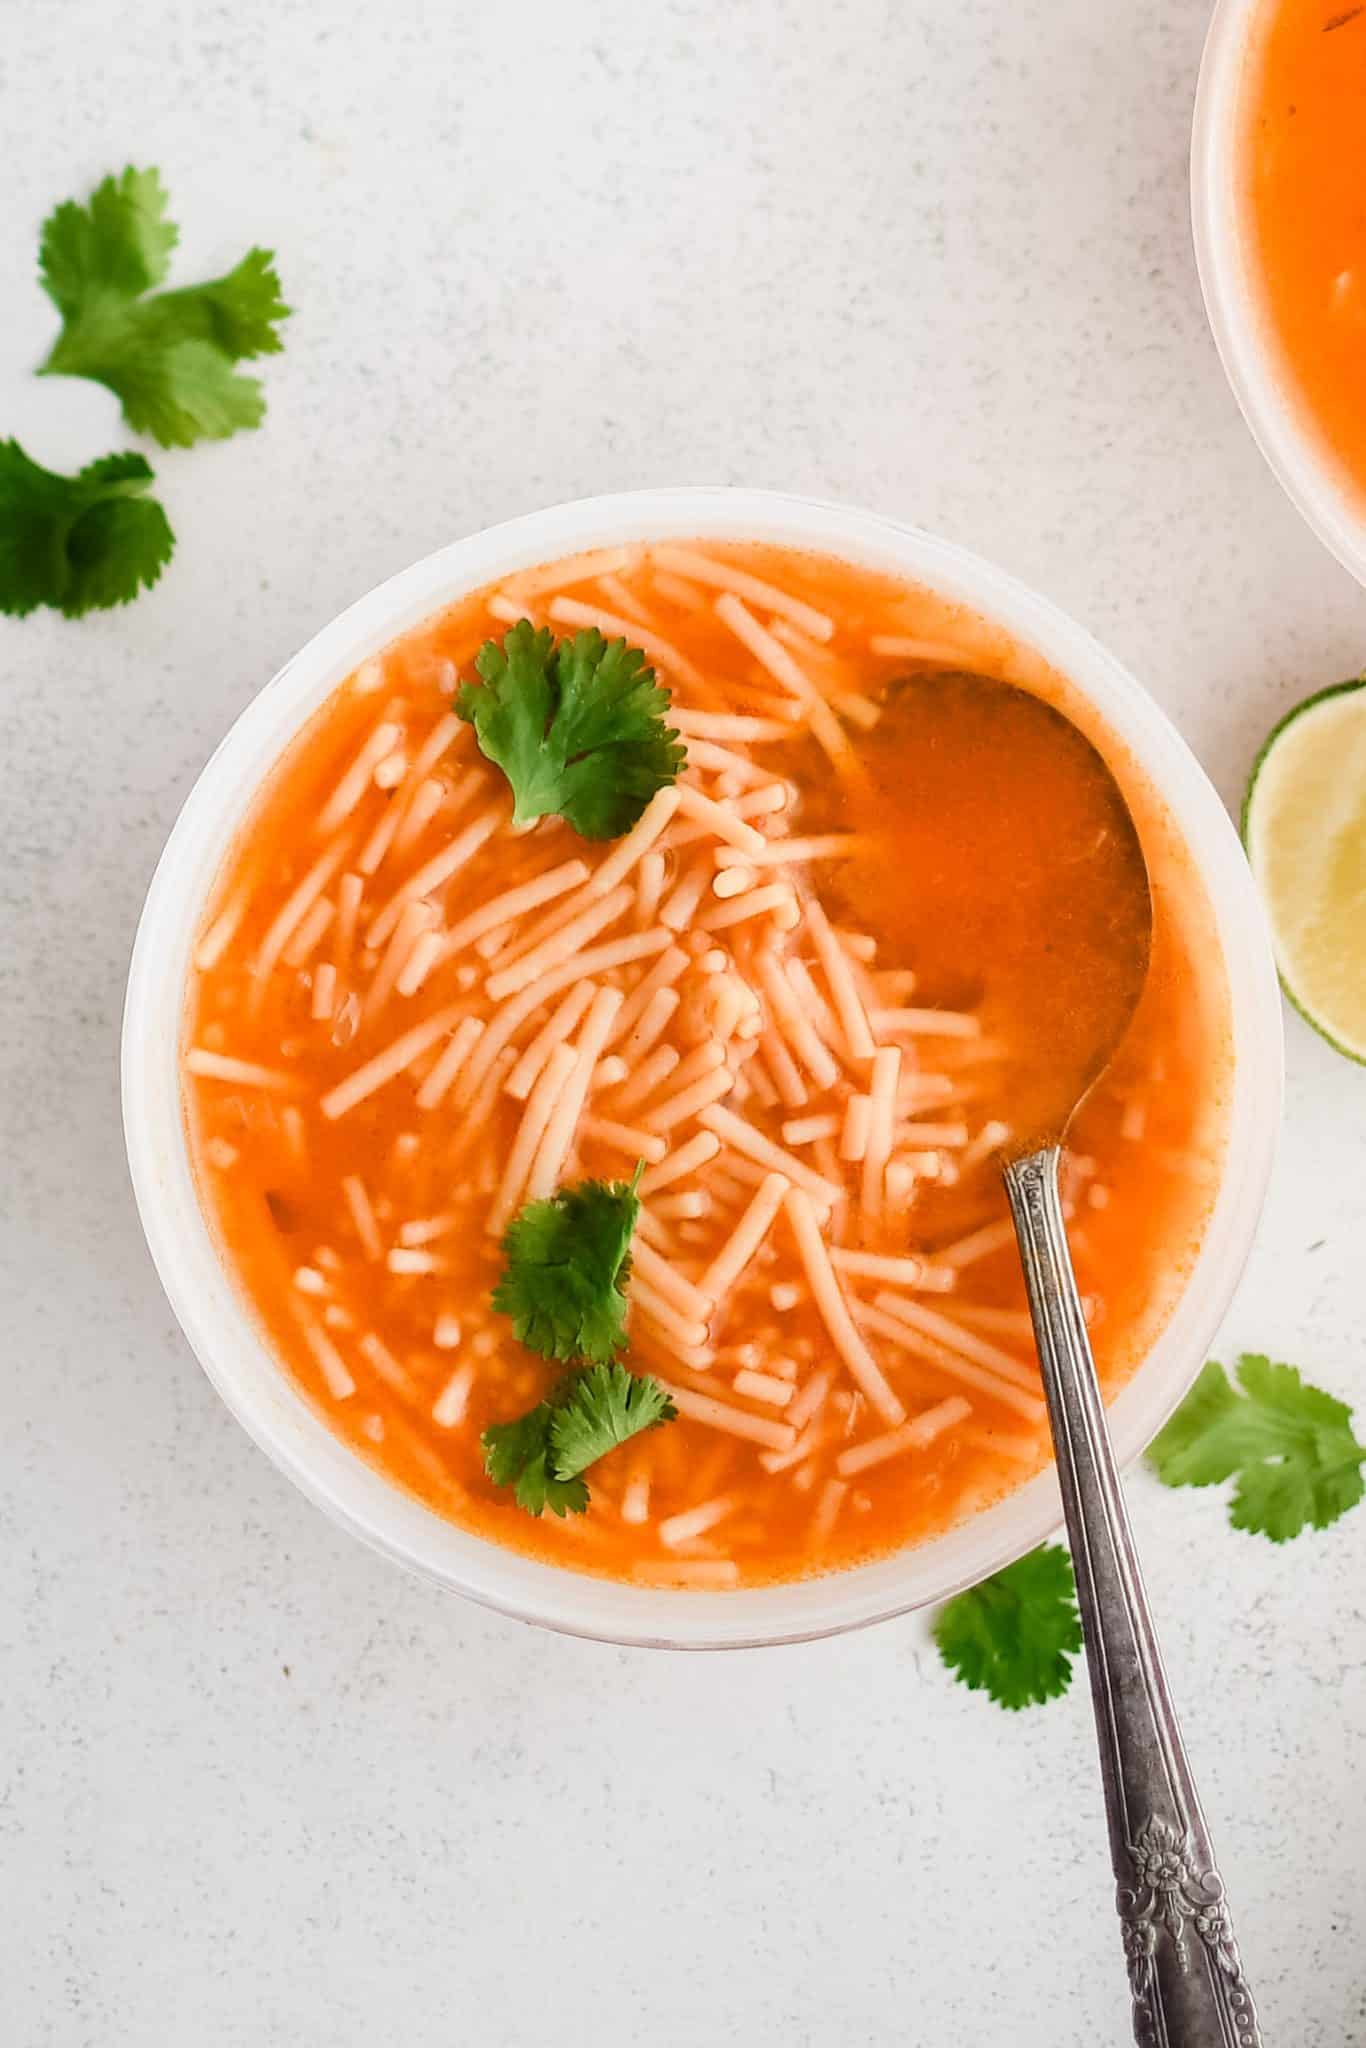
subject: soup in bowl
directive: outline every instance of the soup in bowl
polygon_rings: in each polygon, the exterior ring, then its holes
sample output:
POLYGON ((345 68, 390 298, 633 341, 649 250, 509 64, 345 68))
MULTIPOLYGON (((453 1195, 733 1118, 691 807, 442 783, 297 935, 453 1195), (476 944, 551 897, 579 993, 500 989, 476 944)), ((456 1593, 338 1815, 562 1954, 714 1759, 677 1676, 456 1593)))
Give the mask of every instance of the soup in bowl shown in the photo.
POLYGON ((1249 425, 1283 486, 1324 542, 1357 577, 1366 582, 1366 216, 1360 196, 1366 181, 1366 10, 1348 0, 1220 0, 1209 30, 1198 90, 1192 150, 1193 221, 1198 262, 1210 323, 1227 373, 1249 425))
POLYGON ((1068 814, 1066 768, 1045 742, 1019 764, 1052 828, 1077 839, 1076 888, 1051 907, 1031 892, 1031 847, 991 841, 992 793, 974 767, 986 674, 1055 703, 1105 751, 1136 817, 1154 889, 1154 958, 1132 1031, 1071 1129, 1065 1178, 1073 1247, 1121 1455, 1140 1448, 1195 1373, 1246 1250, 1268 1164, 1280 1072, 1275 981, 1235 837, 1216 799, 1153 706, 1074 627, 966 555, 864 516, 759 494, 678 491, 565 507, 460 544, 375 594, 307 649, 244 716, 188 804, 149 899, 130 986, 125 1065, 130 1152, 149 1237, 182 1322, 232 1407, 289 1471, 360 1533, 446 1583, 532 1618, 628 1640, 725 1643, 814 1634, 939 1596, 1029 1546, 1056 1520, 1045 1412, 999 1171, 1017 1109, 1048 1050, 1047 989, 1028 985, 1040 916, 1075 916, 1096 871, 1093 821, 1068 814), (908 677, 930 683, 934 733, 883 714, 908 677))

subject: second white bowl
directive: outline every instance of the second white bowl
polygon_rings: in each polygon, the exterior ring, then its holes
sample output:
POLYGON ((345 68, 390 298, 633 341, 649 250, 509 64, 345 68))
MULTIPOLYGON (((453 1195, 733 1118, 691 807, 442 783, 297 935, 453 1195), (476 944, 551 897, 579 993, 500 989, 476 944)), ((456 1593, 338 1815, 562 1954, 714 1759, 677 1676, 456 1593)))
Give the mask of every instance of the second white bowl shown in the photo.
POLYGON ((1271 328, 1252 240, 1247 203, 1250 99, 1260 32, 1268 11, 1268 0, 1218 0, 1207 35, 1195 102, 1191 165, 1193 238, 1208 319, 1226 374, 1252 434, 1281 485, 1315 533, 1357 579, 1366 585, 1366 511, 1359 488, 1345 475, 1296 392, 1271 328))

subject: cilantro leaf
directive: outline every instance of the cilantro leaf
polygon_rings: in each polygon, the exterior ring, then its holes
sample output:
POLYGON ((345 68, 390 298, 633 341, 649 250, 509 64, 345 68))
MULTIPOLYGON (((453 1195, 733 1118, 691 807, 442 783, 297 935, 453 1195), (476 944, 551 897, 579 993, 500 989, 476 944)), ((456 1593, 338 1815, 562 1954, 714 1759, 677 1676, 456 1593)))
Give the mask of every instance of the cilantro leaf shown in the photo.
POLYGON ((620 1363, 599 1364, 579 1375, 571 1397, 555 1408, 549 1431, 555 1471, 564 1478, 573 1477, 633 1436, 661 1422, 675 1419, 677 1411, 671 1399, 651 1376, 633 1374, 620 1363))
POLYGON ((639 1170, 630 1184, 587 1181, 559 1189, 552 1198, 527 1204, 511 1222, 502 1240, 505 1269, 492 1297, 494 1307, 512 1318, 517 1338, 529 1348, 553 1360, 607 1362, 625 1345, 625 1284, 630 1271, 629 1248, 639 1212, 639 1170))
POLYGON ((165 219, 166 196, 156 169, 141 171, 129 166, 120 177, 106 176, 83 209, 75 200, 61 203, 44 223, 40 248, 40 270, 45 289, 65 317, 76 317, 92 292, 103 290, 115 297, 136 296, 164 280, 178 235, 176 227, 165 219))
POLYGON ((474 726, 481 751, 504 771, 514 792, 516 825, 550 814, 562 815, 584 838, 615 838, 631 828, 656 792, 676 779, 687 758, 677 732, 666 725, 670 694, 658 685, 642 651, 589 628, 562 642, 524 618, 511 627, 501 643, 485 641, 474 662, 483 683, 463 683, 456 697, 456 712, 474 726))
POLYGON ((1303 1381, 1297 1369, 1257 1354, 1244 1354, 1238 1359, 1236 1388, 1218 1363, 1208 1363, 1190 1394, 1149 1448, 1148 1457, 1161 1481, 1171 1486, 1206 1486, 1237 1477, 1229 1514, 1232 1525, 1282 1543, 1309 1527, 1326 1528, 1361 1499, 1366 1488, 1360 1469, 1366 1454, 1353 1433, 1348 1405, 1303 1381))
POLYGON ((1244 1423, 1247 1407, 1233 1387, 1220 1364, 1207 1362, 1190 1392, 1150 1446, 1147 1457, 1162 1481, 1169 1486, 1206 1485, 1226 1480, 1238 1470, 1247 1449, 1244 1423))
POLYGON ((968 1688, 984 1690, 1001 1706, 1014 1710, 1062 1695, 1071 1684, 1073 1655, 1082 1648, 1082 1634, 1075 1598, 1075 1583, 1068 1553, 1059 1545, 1042 1547, 950 1601, 939 1612, 932 1631, 943 1661, 968 1688))
POLYGON ((547 1506, 557 1515, 585 1512, 590 1501, 587 1485, 577 1474, 561 1480, 552 1470, 550 1431, 555 1409, 552 1397, 512 1422, 488 1426, 482 1436, 486 1472, 496 1485, 513 1486, 516 1502, 528 1513, 539 1516, 547 1506))
POLYGON ((174 537, 161 503, 147 494, 155 475, 143 457, 133 452, 102 457, 71 477, 38 466, 13 439, 0 442, 0 611, 21 616, 45 604, 71 617, 128 602, 156 582, 174 548, 174 537))
POLYGON ((567 1375, 548 1398, 520 1418, 485 1429, 482 1439, 486 1471, 496 1485, 513 1486, 516 1501, 525 1511, 538 1516, 547 1506, 558 1515, 585 1512, 591 1496, 581 1473, 602 1456, 644 1430, 675 1417, 677 1410, 657 1382, 647 1376, 636 1376, 621 1364, 604 1364, 567 1375))
POLYGON ((658 789, 674 782, 687 757, 677 732, 664 723, 672 698, 657 682, 643 652, 620 639, 606 641, 596 629, 587 629, 559 646, 556 669, 561 701, 548 737, 564 757, 562 813, 576 830, 591 840, 618 836, 634 824, 658 789))
POLYGON ((515 793, 514 823, 521 824, 552 812, 557 800, 559 763, 544 741, 557 699, 551 673, 555 663, 556 643, 548 628, 535 629, 525 618, 510 628, 500 649, 495 641, 485 642, 474 660, 484 687, 463 683, 457 693, 455 708, 462 719, 474 725, 480 750, 503 770, 515 793))
POLYGON ((278 322, 288 315, 270 252, 254 247, 228 274, 200 285, 154 293, 166 275, 178 231, 165 217, 166 199, 157 171, 129 169, 103 180, 84 207, 70 200, 57 207, 44 224, 40 249, 40 280, 62 316, 63 328, 40 373, 84 376, 103 383, 118 396, 129 424, 167 446, 187 446, 258 425, 266 410, 260 381, 234 372, 235 361, 279 351, 278 322))

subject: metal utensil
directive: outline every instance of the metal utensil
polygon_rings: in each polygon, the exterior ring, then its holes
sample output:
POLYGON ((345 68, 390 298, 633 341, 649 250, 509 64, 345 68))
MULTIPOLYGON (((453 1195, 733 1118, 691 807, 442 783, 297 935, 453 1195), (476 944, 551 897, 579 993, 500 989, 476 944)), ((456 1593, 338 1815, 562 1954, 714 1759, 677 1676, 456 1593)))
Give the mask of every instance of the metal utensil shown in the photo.
MULTIPOLYGON (((1060 1149, 1073 1113, 1112 1059, 1137 1007, 1147 975, 1153 921, 1149 881, 1136 826, 1110 769, 1091 742, 1059 710, 1008 684, 984 677, 934 674, 908 679, 889 695, 887 723, 910 721, 926 741, 927 787, 906 792, 908 804, 934 802, 937 775, 949 794, 962 767, 948 756, 956 732, 971 730, 973 784, 989 791, 991 844, 1027 848, 1019 867, 1034 877, 1038 914, 1027 906, 1021 986, 1038 989, 1028 1066, 1012 1093, 1014 1135, 1004 1177, 1022 1259, 1047 1400, 1085 1638, 1135 2034, 1141 2048, 1260 2048, 1261 2038, 1211 1843, 1173 1708, 1114 1458, 1066 1233, 1059 1183, 1060 1149), (1060 760, 1064 779, 1043 792, 1023 764, 1060 760), (1087 821, 1083 833, 1051 831, 1050 794, 1060 815, 1087 821), (1101 864, 1100 887, 1089 891, 1079 863, 1101 864), (1087 897, 1114 913, 1088 916, 1087 897)), ((953 814, 961 834, 973 829, 959 806, 953 814)))

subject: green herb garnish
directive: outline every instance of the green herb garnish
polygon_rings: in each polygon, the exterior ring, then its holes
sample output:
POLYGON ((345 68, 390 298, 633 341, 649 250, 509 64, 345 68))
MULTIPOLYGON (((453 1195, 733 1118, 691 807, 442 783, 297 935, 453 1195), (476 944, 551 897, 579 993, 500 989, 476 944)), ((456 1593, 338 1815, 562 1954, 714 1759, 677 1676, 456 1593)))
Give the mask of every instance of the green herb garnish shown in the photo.
POLYGON ((480 750, 504 771, 515 797, 514 824, 524 824, 546 815, 562 815, 584 838, 605 839, 626 833, 658 790, 674 781, 687 758, 676 731, 666 725, 670 694, 659 686, 642 650, 589 629, 563 641, 523 619, 510 628, 502 643, 485 641, 474 661, 483 685, 463 683, 455 698, 458 715, 474 725, 480 750))
POLYGON ((548 1398, 526 1414, 510 1422, 489 1426, 482 1435, 486 1471, 495 1484, 514 1487, 518 1505, 537 1516, 547 1507, 557 1515, 585 1512, 591 1498, 582 1474, 591 1464, 644 1430, 674 1418, 677 1410, 654 1378, 634 1374, 619 1363, 599 1365, 567 1375, 548 1398))
POLYGON ((629 1248, 639 1213, 637 1191, 641 1168, 630 1183, 586 1181, 559 1189, 553 1197, 528 1204, 514 1217, 503 1238, 504 1272, 492 1297, 493 1307, 512 1318, 518 1341, 545 1357, 561 1362, 609 1362, 625 1343, 626 1283, 630 1268, 629 1248))
POLYGON ((1326 1528, 1363 1498, 1361 1466, 1366 1453, 1354 1436, 1348 1405, 1302 1381, 1299 1370, 1261 1355, 1244 1353, 1237 1362, 1237 1388, 1217 1362, 1207 1364, 1191 1392, 1151 1446, 1147 1455, 1159 1478, 1169 1486, 1206 1486, 1237 1478, 1229 1512, 1232 1525, 1283 1543, 1307 1527, 1326 1528))
POLYGON ((486 1472, 495 1485, 514 1487, 516 1502, 528 1513, 539 1516, 547 1506, 558 1516, 586 1511, 590 1496, 583 1478, 574 1474, 561 1479, 553 1470, 550 1432, 559 1390, 520 1418, 487 1427, 481 1437, 486 1472))
POLYGON ((185 446, 258 426, 266 408, 260 381, 234 372, 235 362, 279 351, 278 323, 287 315, 271 252, 254 247, 228 274, 204 284, 159 292, 179 230, 165 217, 166 199, 157 171, 128 168, 118 177, 106 177, 83 206, 72 200, 59 205, 43 225, 40 255, 41 282, 62 316, 63 327, 40 373, 82 376, 104 383, 119 398, 127 423, 167 446, 185 446))
POLYGON ((1066 1692, 1072 1681, 1072 1659, 1083 1645, 1070 1557, 1060 1545, 1044 1546, 948 1602, 938 1613, 932 1632, 943 1661, 969 1688, 986 1691, 999 1705, 1014 1710, 1043 1703, 1066 1692))
POLYGON ((69 477, 39 467, 12 439, 0 443, 0 611, 20 615, 47 605, 70 617, 128 602, 156 581, 174 549, 174 537, 161 503, 147 494, 155 478, 149 464, 137 453, 110 454, 69 477))

